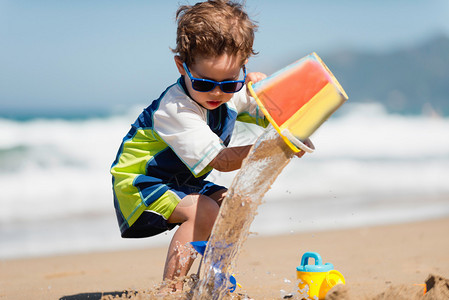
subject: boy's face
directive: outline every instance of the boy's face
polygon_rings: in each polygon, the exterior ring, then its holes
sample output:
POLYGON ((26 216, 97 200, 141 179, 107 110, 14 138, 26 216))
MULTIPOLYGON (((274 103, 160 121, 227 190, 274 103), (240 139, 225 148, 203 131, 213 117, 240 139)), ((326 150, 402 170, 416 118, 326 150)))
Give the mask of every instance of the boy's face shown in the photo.
MULTIPOLYGON (((230 56, 226 54, 221 56, 209 58, 200 57, 195 59, 195 63, 188 67, 193 77, 197 78, 213 80, 219 82, 223 81, 238 80, 242 70, 241 59, 236 56, 230 56)), ((189 94, 195 101, 208 110, 212 110, 229 101, 234 94, 223 92, 218 85, 212 90, 208 92, 200 92, 193 89, 191 81, 182 64, 183 62, 176 55, 175 60, 179 72, 184 77, 189 94)))

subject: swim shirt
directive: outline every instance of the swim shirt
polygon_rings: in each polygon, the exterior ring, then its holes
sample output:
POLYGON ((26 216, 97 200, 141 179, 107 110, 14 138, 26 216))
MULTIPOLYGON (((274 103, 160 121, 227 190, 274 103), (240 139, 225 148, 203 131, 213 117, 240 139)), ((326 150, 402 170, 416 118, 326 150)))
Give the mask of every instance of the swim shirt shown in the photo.
POLYGON ((121 229, 131 226, 148 206, 162 196, 173 185, 181 186, 185 185, 196 186, 211 172, 212 168, 209 164, 223 148, 229 144, 236 120, 260 125, 266 127, 269 123, 262 113, 253 98, 246 95, 246 87, 234 94, 228 102, 213 110, 207 110, 192 99, 188 93, 182 76, 176 83, 169 87, 141 113, 123 140, 111 169, 116 210, 121 229))

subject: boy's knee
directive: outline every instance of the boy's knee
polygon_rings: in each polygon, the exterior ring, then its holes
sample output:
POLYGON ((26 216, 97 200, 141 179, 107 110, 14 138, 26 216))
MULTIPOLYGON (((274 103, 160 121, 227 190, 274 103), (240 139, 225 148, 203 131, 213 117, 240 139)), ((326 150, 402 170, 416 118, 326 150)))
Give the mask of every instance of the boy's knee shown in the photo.
POLYGON ((203 197, 199 202, 197 207, 197 211, 195 217, 195 226, 200 229, 207 230, 211 230, 214 224, 220 208, 216 201, 208 197, 203 197))
POLYGON ((208 197, 203 197, 205 198, 202 198, 198 205, 197 210, 199 210, 198 214, 201 215, 209 216, 215 220, 215 219, 218 214, 220 207, 216 201, 208 197))

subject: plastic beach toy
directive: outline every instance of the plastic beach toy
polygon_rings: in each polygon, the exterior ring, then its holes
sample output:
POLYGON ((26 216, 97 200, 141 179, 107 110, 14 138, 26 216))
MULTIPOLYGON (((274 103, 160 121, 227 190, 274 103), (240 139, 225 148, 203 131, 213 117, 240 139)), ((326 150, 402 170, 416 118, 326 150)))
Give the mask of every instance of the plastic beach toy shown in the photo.
POLYGON ((202 255, 203 255, 207 246, 207 241, 193 241, 195 242, 190 242, 190 243, 195 250, 202 255))
MULTIPOLYGON (((217 266, 212 266, 215 272, 215 284, 220 285, 227 284, 225 283, 226 277, 226 275, 222 273, 220 268, 217 266)), ((195 241, 190 243, 192 246, 199 254, 204 255, 207 245, 207 241, 195 241)), ((234 292, 237 286, 241 288, 241 285, 238 283, 233 275, 229 275, 229 290, 231 293, 234 292)))
POLYGON ((300 290, 304 290, 308 286, 309 288, 307 292, 310 298, 318 297, 318 299, 324 299, 328 291, 334 286, 338 284, 345 284, 345 280, 342 274, 338 271, 334 270, 334 266, 330 263, 323 264, 321 256, 317 253, 313 252, 305 252, 301 260, 301 265, 296 268, 297 272, 297 277, 300 281, 298 285, 300 290), (313 258, 315 261, 314 265, 309 265, 309 258, 313 258))
POLYGON ((303 150, 307 152, 313 152, 313 150, 304 144, 308 137, 348 99, 347 95, 337 80, 315 52, 274 73, 265 79, 253 84, 248 83, 248 89, 257 102, 259 107, 290 148, 295 152, 303 150))

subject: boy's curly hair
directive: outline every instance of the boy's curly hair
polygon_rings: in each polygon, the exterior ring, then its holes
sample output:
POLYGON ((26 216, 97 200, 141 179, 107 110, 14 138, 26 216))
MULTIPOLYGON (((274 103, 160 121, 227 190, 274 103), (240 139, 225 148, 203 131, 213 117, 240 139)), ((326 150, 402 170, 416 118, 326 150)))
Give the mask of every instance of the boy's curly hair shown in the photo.
POLYGON ((252 21, 244 10, 243 5, 235 2, 223 0, 209 0, 209 1, 197 3, 193 6, 189 5, 183 5, 177 10, 176 17, 178 26, 177 31, 176 48, 171 50, 179 55, 182 61, 189 65, 194 63, 195 58, 200 56, 207 57, 219 56, 224 54, 240 56, 243 65, 245 60, 256 53, 253 48, 254 37, 254 33, 257 29, 257 25, 252 21))

